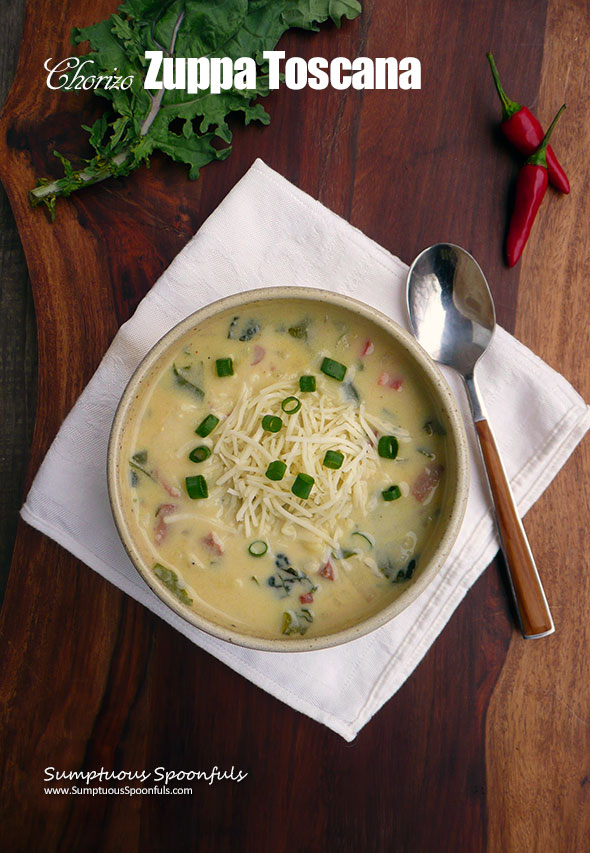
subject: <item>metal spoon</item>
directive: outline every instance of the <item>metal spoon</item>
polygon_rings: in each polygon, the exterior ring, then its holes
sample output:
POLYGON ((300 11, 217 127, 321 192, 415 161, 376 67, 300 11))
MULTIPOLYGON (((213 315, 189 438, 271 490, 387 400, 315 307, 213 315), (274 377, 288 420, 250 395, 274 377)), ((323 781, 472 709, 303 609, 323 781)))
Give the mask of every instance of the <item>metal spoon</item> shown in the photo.
POLYGON ((457 245, 441 243, 424 250, 414 261, 409 270, 407 282, 407 298, 410 321, 417 340, 434 359, 455 369, 464 379, 471 406, 477 434, 495 507, 499 534, 524 638, 539 638, 554 632, 554 624, 526 535, 516 509, 510 488, 478 391, 475 375, 476 365, 491 341, 495 327, 495 312, 492 297, 483 272, 473 257, 457 245))

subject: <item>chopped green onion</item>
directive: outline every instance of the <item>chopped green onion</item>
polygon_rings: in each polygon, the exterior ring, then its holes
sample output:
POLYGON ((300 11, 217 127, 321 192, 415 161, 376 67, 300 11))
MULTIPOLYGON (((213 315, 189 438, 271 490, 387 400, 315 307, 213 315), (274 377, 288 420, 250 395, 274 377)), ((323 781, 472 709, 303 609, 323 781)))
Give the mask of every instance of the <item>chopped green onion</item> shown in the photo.
POLYGON ((398 485, 392 485, 387 489, 382 491, 383 500, 388 501, 398 500, 401 496, 401 491, 398 485))
POLYGON ((195 430, 196 434, 202 437, 208 436, 216 427, 219 423, 219 418, 212 414, 208 414, 195 430))
POLYGON ((216 369, 218 377, 232 376, 234 372, 233 367, 233 363, 231 358, 216 359, 216 369))
POLYGON ((446 431, 443 425, 436 419, 433 419, 426 422, 423 428, 426 434, 430 436, 434 434, 437 435, 442 436, 446 435, 446 431))
POLYGON ((363 538, 369 545, 371 549, 373 548, 375 543, 373 538, 369 535, 363 533, 359 531, 354 531, 352 534, 363 538))
POLYGON ((379 437, 378 446, 378 455, 384 458, 395 459, 397 455, 399 446, 398 440, 395 436, 387 435, 379 437))
POLYGON ((185 477, 185 485, 188 496, 192 499, 204 499, 208 497, 208 487, 205 478, 201 475, 197 475, 193 476, 185 477))
POLYGON ((291 490, 296 496, 304 499, 308 498, 315 481, 313 477, 304 473, 297 474, 297 476, 292 486, 291 490))
POLYGON ((262 419, 262 426, 264 430, 274 433, 279 432, 282 427, 283 423, 281 418, 277 416, 265 415, 262 419))
POLYGON ((435 459, 435 453, 424 448, 417 448, 417 452, 430 459, 435 459))
POLYGON ((285 472, 287 467, 285 463, 279 460, 275 460, 269 464, 265 474, 266 477, 271 480, 278 481, 283 479, 285 472))
POLYGON ((202 462, 209 458, 211 454, 211 449, 205 446, 197 446, 191 451, 189 455, 189 459, 193 462, 198 463, 202 462))
POLYGON ((339 381, 343 380, 346 374, 347 370, 346 366, 328 357, 325 357, 322 362, 321 367, 321 371, 326 375, 339 381))
POLYGON ((255 540, 249 545, 248 550, 249 554, 254 557, 260 557, 264 555, 268 551, 268 547, 267 543, 262 540, 255 540))
POLYGON ((305 392, 312 392, 316 391, 316 377, 313 375, 302 375, 299 380, 300 391, 305 392))
POLYGON ((339 469, 342 465, 344 457, 341 452, 337 451, 327 450, 323 460, 323 466, 333 469, 339 469))
POLYGON ((295 396, 291 396, 286 398, 281 402, 281 407, 284 412, 289 415, 293 414, 299 411, 301 407, 301 402, 295 396))

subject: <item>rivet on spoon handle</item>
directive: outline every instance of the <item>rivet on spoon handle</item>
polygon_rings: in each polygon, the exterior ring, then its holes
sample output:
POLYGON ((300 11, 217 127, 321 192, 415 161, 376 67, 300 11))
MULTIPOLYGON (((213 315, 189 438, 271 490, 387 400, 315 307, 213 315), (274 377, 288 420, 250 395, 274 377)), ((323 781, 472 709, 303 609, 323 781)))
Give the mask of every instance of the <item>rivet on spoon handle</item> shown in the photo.
POLYGON ((554 631, 554 625, 525 531, 516 509, 507 479, 488 421, 484 419, 474 421, 495 506, 498 529, 501 540, 513 593, 521 624, 523 634, 525 638, 538 638, 546 636, 554 631))

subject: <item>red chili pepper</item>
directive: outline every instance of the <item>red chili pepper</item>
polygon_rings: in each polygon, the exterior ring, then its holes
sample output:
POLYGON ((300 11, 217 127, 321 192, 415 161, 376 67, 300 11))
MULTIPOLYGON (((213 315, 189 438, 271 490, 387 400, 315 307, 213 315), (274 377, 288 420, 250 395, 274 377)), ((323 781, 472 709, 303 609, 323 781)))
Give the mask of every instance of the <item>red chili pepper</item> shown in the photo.
POLYGON ((510 267, 514 266, 520 258, 530 233, 531 228, 548 186, 547 151, 548 140, 558 119, 565 108, 565 103, 560 109, 551 124, 539 148, 527 161, 520 171, 517 180, 515 206, 509 228, 506 247, 507 262, 510 267))
MULTIPOLYGON (((497 69, 492 54, 488 52, 487 57, 490 65, 496 88, 502 104, 503 121, 501 127, 504 134, 517 150, 528 156, 534 154, 542 142, 544 137, 542 126, 538 120, 528 108, 508 99, 502 87, 497 69)), ((570 192, 570 184, 566 174, 550 145, 546 153, 546 161, 549 181, 558 190, 566 194, 570 192)))

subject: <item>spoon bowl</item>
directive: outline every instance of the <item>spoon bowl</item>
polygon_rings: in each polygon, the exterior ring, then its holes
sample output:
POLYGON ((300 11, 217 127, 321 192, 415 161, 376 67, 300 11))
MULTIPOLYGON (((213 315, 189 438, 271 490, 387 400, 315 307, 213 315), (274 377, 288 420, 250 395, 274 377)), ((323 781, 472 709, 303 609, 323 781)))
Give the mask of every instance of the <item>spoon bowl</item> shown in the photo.
POLYGON ((422 345, 436 361, 454 368, 463 374, 471 372, 491 341, 495 327, 495 311, 492 297, 483 273, 474 258, 463 250, 450 244, 440 244, 424 250, 413 263, 408 280, 408 308, 414 333, 422 345))
POLYGON ((476 431, 495 507, 497 526, 523 634, 527 638, 542 637, 554 632, 554 625, 526 534, 517 512, 509 485, 478 390, 475 373, 476 366, 492 340, 495 327, 495 312, 492 296, 483 272, 473 257, 465 250, 453 244, 441 243, 425 249, 415 260, 409 270, 407 284, 407 304, 411 326, 418 341, 435 360, 456 370, 464 379, 470 402, 476 431))

